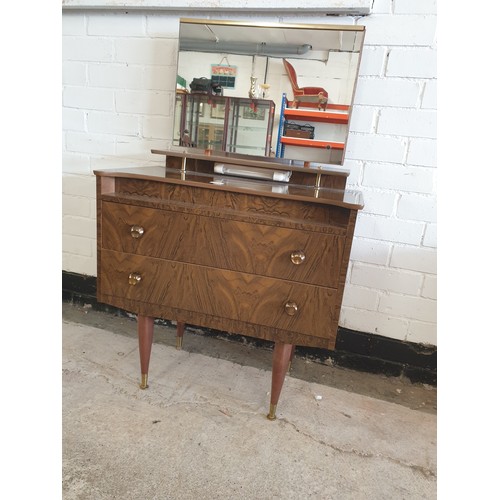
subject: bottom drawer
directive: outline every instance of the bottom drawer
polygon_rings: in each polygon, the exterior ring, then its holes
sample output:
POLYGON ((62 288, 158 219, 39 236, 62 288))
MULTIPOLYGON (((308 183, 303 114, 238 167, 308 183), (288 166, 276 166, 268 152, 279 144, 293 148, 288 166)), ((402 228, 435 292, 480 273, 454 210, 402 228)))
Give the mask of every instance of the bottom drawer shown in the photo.
POLYGON ((249 274, 105 250, 100 252, 99 294, 145 303, 160 305, 214 316, 239 321, 326 338, 331 337, 332 327, 336 324, 335 309, 337 290, 249 274))

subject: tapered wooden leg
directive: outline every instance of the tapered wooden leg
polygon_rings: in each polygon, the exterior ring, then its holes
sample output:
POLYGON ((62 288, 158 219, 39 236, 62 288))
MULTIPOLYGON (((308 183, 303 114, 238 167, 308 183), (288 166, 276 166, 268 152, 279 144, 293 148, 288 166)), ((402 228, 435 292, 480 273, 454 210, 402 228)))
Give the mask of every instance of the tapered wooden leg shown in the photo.
POLYGON ((289 373, 291 369, 291 366, 295 351, 295 346, 293 345, 291 350, 289 362, 287 372, 289 373))
POLYGON ((276 342, 274 347, 273 354, 272 377, 272 382, 270 404, 270 410, 267 416, 269 420, 276 420, 276 409, 289 363, 290 362, 293 345, 280 342, 276 342))
POLYGON ((185 322, 177 322, 177 332, 176 343, 176 347, 178 350, 182 349, 183 338, 185 326, 185 322))
POLYGON ((138 320, 138 328, 139 348, 141 372, 141 381, 140 388, 145 390, 148 386, 148 375, 150 358, 153 339, 154 319, 153 317, 138 315, 137 322, 138 320))

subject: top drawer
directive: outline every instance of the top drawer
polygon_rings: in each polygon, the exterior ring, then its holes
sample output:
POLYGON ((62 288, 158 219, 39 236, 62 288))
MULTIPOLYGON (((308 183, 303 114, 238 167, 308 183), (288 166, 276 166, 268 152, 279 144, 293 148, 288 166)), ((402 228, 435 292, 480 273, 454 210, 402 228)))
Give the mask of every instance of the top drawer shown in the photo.
POLYGON ((216 217, 211 217, 102 201, 101 246, 107 249, 225 269, 337 288, 345 237, 341 236, 261 224, 255 224, 216 217))

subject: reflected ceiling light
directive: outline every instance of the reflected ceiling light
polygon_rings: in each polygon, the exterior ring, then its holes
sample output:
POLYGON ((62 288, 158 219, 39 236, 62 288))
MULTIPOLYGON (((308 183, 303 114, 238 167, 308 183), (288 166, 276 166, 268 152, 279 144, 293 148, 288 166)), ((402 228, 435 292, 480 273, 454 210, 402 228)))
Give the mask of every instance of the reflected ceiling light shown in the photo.
POLYGON ((251 55, 266 55, 270 56, 301 55, 305 54, 311 50, 313 46, 306 44, 299 45, 258 43, 246 42, 230 42, 210 41, 195 39, 180 39, 179 46, 180 50, 185 51, 230 53, 234 54, 251 55))

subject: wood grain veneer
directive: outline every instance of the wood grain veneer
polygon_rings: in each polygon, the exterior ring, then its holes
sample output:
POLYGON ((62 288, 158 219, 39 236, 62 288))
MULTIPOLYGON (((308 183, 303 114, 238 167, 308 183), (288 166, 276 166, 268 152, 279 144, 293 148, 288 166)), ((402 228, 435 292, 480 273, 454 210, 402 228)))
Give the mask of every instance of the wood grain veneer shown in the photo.
POLYGON ((331 235, 267 225, 229 220, 219 217, 202 216, 115 203, 103 202, 103 229, 102 244, 103 248, 141 255, 197 264, 331 287, 337 286, 345 241, 345 236, 331 235), (298 265, 291 263, 291 253, 298 250, 304 253, 305 261, 298 265), (144 235, 138 239, 131 236, 131 228, 136 224, 144 229, 144 235))
POLYGON ((309 285, 283 280, 269 278, 257 275, 140 256, 132 254, 102 250, 102 263, 104 269, 101 282, 102 293, 143 303, 166 304, 173 308, 197 311, 204 314, 307 334, 314 322, 314 334, 321 337, 329 337, 332 324, 335 320, 332 306, 336 298, 336 289, 309 285), (284 308, 288 300, 298 304, 298 312, 293 316, 288 315, 284 308), (133 286, 128 284, 128 276, 132 271, 141 274, 141 282, 133 286))

